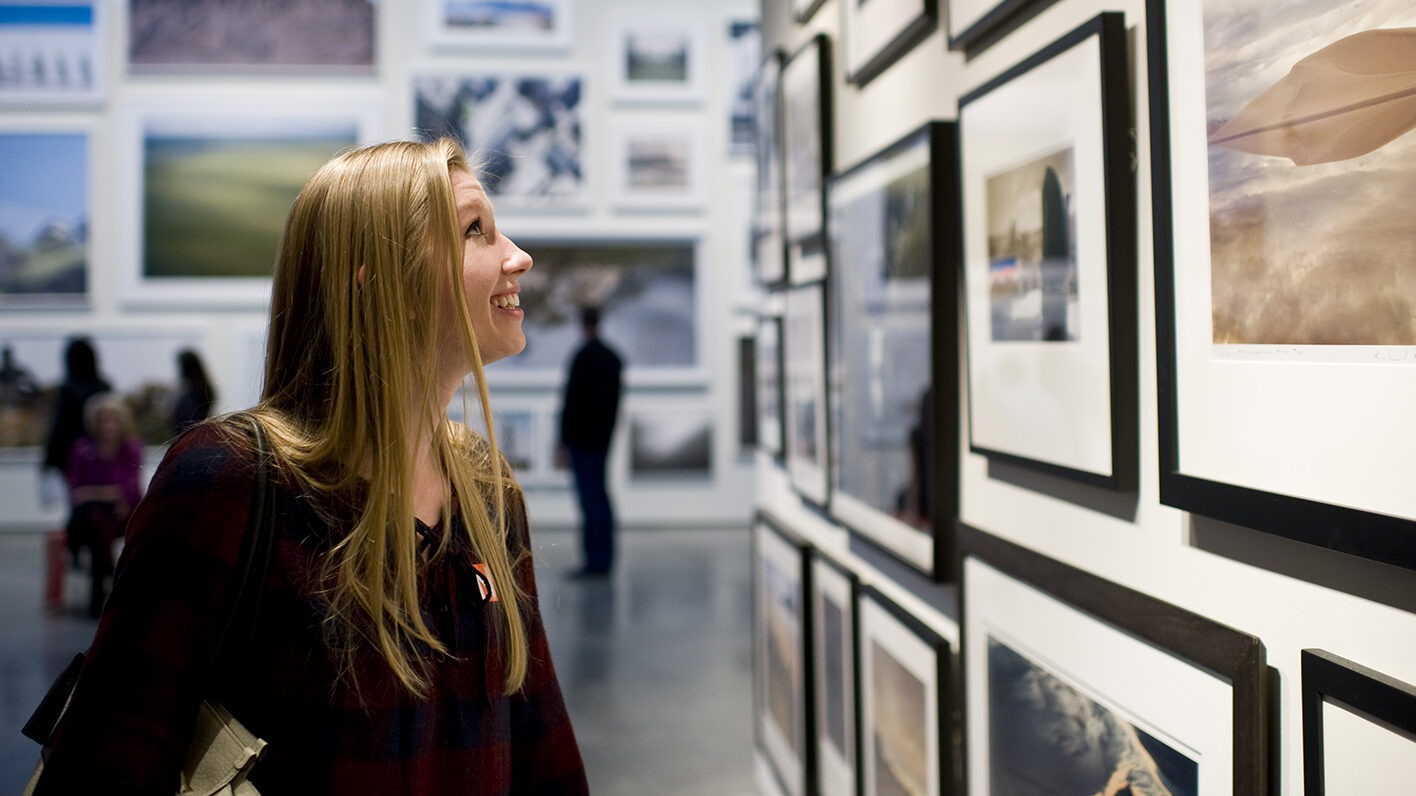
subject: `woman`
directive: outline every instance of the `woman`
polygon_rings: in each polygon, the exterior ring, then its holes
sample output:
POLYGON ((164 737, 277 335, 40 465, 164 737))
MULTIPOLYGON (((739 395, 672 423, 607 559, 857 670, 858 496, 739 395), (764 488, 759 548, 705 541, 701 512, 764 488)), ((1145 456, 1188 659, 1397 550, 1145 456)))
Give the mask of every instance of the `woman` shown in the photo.
POLYGON ((66 530, 70 548, 90 550, 91 581, 89 615, 98 618, 105 599, 108 578, 113 571, 113 545, 121 537, 130 513, 141 497, 142 442, 135 436, 132 414, 122 399, 114 393, 100 393, 90 398, 84 408, 86 434, 75 442, 67 459, 67 482, 72 509, 66 530))
MULTIPOLYGON (((62 481, 68 470, 68 458, 77 439, 84 434, 84 408, 88 400, 98 393, 111 391, 112 387, 100 374, 97 352, 88 337, 77 336, 68 340, 64 353, 65 374, 55 399, 50 429, 46 441, 45 455, 40 467, 42 477, 52 474, 62 481)), ((77 547, 73 551, 77 558, 77 547)))
POLYGON ((198 353, 191 349, 183 349, 178 353, 177 362, 180 381, 180 387, 171 411, 170 424, 173 432, 178 434, 209 416, 213 410, 216 400, 215 391, 207 375, 206 370, 198 353))
POLYGON ((263 794, 575 794, 587 792, 583 767, 551 662, 536 597, 523 499, 494 443, 447 419, 445 408, 468 373, 475 379, 485 422, 491 419, 482 366, 524 348, 517 280, 533 265, 529 256, 498 231, 488 198, 455 141, 397 142, 347 151, 318 170, 290 211, 276 267, 262 400, 244 416, 201 423, 175 441, 133 518, 117 581, 37 793, 77 793, 98 782, 122 792, 173 793, 199 700, 218 701, 269 745, 251 780, 263 794), (276 462, 276 549, 241 678, 209 680, 217 617, 227 603, 252 493, 254 461, 247 421, 263 424, 276 462))

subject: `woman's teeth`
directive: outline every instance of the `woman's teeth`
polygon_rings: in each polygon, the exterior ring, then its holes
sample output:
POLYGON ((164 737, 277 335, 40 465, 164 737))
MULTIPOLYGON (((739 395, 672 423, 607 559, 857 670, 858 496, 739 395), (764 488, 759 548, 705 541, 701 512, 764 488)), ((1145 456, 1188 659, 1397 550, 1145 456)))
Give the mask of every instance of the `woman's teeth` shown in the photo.
POLYGON ((510 294, 493 298, 493 304, 499 308, 506 309, 519 308, 520 304, 519 298, 519 294, 510 294))

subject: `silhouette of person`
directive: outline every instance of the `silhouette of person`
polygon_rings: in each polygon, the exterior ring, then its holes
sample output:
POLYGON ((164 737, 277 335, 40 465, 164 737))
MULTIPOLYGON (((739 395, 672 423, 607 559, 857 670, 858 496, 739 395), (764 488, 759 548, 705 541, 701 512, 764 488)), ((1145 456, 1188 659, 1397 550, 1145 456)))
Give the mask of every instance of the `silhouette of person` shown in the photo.
POLYGON ((212 413, 216 400, 216 393, 209 379, 199 354, 191 349, 184 349, 178 353, 177 363, 180 379, 180 388, 170 416, 170 425, 174 434, 179 434, 190 426, 207 418, 212 413))
POLYGON ((584 307, 580 319, 585 340, 572 357, 564 390, 561 416, 558 461, 563 465, 568 461, 573 474, 582 520, 583 567, 572 574, 584 576, 601 576, 609 573, 613 566, 615 517, 606 481, 606 466, 622 391, 622 358, 598 336, 600 314, 597 307, 584 307))
MULTIPOLYGON (((88 337, 78 336, 68 340, 64 354, 65 374, 56 396, 43 459, 40 464, 41 484, 49 477, 62 484, 67 478, 69 457, 75 443, 85 432, 84 408, 89 399, 100 393, 112 391, 112 386, 100 375, 97 352, 88 337)), ((70 539, 70 549, 77 566, 78 546, 70 539)))

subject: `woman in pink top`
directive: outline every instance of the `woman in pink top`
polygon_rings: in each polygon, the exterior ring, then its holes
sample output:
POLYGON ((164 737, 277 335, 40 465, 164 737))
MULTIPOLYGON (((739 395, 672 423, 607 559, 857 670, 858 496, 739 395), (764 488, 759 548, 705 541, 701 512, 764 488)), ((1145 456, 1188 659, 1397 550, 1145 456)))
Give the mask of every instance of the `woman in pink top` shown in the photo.
POLYGON ((142 464, 142 442, 134 435, 132 414, 120 397, 112 393, 100 393, 86 402, 84 415, 87 434, 76 441, 69 457, 67 475, 72 511, 67 528, 72 548, 88 548, 91 560, 90 616, 98 617, 106 597, 107 581, 113 570, 113 545, 122 536, 129 515, 141 497, 139 478, 142 464))

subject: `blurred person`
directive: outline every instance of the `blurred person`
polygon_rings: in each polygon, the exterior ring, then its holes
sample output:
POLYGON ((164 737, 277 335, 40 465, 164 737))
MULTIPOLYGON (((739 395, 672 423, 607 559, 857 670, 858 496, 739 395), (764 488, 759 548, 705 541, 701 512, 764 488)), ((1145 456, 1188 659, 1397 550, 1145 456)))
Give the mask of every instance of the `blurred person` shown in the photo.
POLYGON ((533 260, 497 229, 490 200, 458 143, 444 138, 434 143, 393 142, 347 150, 321 167, 294 200, 277 257, 262 397, 254 408, 195 424, 171 445, 132 521, 114 587, 67 712, 57 729, 37 794, 96 792, 174 792, 200 700, 216 700, 267 745, 250 778, 261 794, 585 794, 584 767, 558 684, 540 614, 524 498, 494 440, 449 419, 445 410, 467 375, 474 379, 486 428, 493 429, 483 366, 524 349, 518 282, 533 260), (231 600, 257 470, 251 423, 264 429, 274 471, 275 543, 252 638, 235 676, 215 679, 232 662, 212 660, 222 610, 231 600))
POLYGON ((99 617, 106 596, 108 579, 113 572, 113 546, 122 537, 130 514, 141 498, 142 442, 135 434, 132 413, 119 395, 110 392, 94 395, 84 407, 86 434, 75 441, 67 462, 67 480, 71 511, 66 530, 71 549, 89 550, 91 587, 88 612, 91 617, 99 617))
MULTIPOLYGON (((113 391, 110 383, 100 375, 97 352, 89 338, 77 335, 67 342, 64 354, 65 373, 56 396, 43 459, 40 463, 42 491, 47 480, 64 483, 66 479, 68 459, 75 443, 85 432, 84 408, 89 399, 99 393, 113 391)), ((71 544, 70 548, 77 564, 77 548, 71 544)))
POLYGON ((216 392, 209 379, 201 358, 195 350, 184 349, 178 353, 177 362, 180 384, 170 417, 170 424, 173 432, 178 434, 211 415, 216 402, 216 392))
POLYGON ((598 334, 600 313, 597 307, 583 307, 580 317, 584 341, 572 357, 564 389, 560 420, 560 441, 557 458, 562 467, 568 463, 572 471, 581 515, 583 567, 570 574, 581 578, 608 575, 613 567, 615 520, 613 506, 607 485, 607 462, 622 392, 622 359, 598 334))

